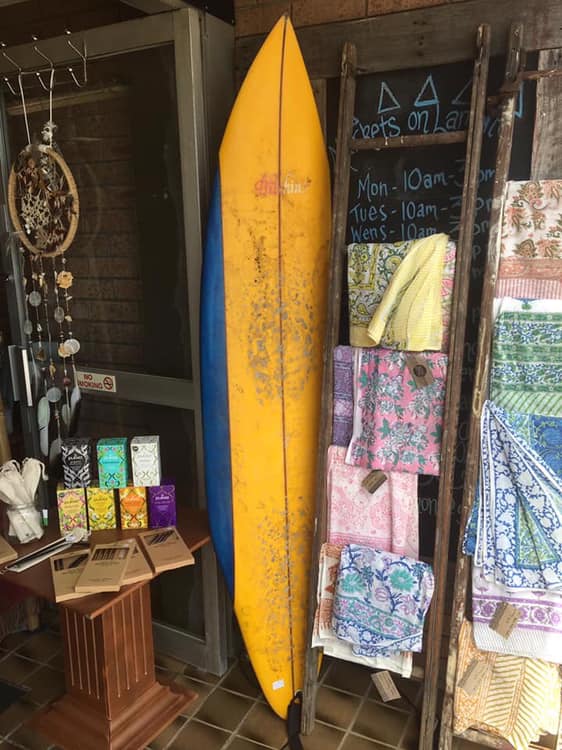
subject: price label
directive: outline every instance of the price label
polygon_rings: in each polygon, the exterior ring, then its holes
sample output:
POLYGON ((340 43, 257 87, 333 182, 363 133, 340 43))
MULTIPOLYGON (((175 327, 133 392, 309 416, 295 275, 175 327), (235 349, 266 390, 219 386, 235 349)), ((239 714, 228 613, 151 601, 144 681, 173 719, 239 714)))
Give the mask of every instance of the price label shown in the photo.
POLYGON ((488 670, 488 665, 484 662, 473 659, 469 664, 458 684, 459 687, 464 690, 466 694, 473 695, 477 691, 488 670))
POLYGON ((406 364, 412 376, 417 387, 425 387, 430 385, 433 383, 434 379, 427 361, 422 355, 410 354, 406 358, 406 364))
POLYGON ((368 473, 362 481, 362 486, 372 495, 387 479, 386 475, 382 471, 378 470, 374 470, 368 473))
POLYGON ((386 671, 371 674, 372 680, 378 691, 383 702, 387 702, 400 699, 401 696, 389 672, 386 671))
POLYGON ((500 602, 497 606, 494 615, 490 624, 490 627, 504 638, 507 639, 515 628, 520 618, 520 613, 517 607, 506 602, 500 602))

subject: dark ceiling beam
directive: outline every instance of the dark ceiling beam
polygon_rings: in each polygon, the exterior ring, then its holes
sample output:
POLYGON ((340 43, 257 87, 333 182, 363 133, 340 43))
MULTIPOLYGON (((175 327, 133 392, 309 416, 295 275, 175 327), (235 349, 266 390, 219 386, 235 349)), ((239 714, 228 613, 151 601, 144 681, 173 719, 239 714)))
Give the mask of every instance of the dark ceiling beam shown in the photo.
POLYGON ((135 8, 147 14, 152 14, 174 10, 183 9, 188 7, 188 3, 183 0, 120 0, 125 4, 135 8))

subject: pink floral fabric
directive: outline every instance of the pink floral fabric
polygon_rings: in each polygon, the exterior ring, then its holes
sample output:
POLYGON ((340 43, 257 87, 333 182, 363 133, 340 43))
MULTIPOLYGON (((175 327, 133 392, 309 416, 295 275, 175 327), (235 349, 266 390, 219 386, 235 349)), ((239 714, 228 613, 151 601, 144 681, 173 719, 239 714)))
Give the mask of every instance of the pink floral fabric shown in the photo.
MULTIPOLYGON (((562 261, 557 261, 561 267, 557 271, 561 278, 543 278, 509 277, 499 278, 496 284, 495 295, 498 298, 509 297, 521 299, 545 300, 546 299, 562 299, 562 261)), ((534 270, 523 267, 522 273, 530 273, 534 270)))
POLYGON ((418 478, 415 474, 388 472, 386 481, 371 495, 361 484, 370 470, 345 464, 346 448, 331 445, 328 452, 327 492, 328 496, 328 543, 341 546, 354 543, 415 558, 419 556, 418 502, 417 498, 418 478))
POLYGON ((353 435, 346 457, 346 463, 366 468, 418 474, 439 475, 442 427, 448 359, 445 354, 432 352, 421 352, 434 381, 427 386, 417 386, 406 364, 407 353, 392 350, 357 348, 354 357, 354 414, 353 435))

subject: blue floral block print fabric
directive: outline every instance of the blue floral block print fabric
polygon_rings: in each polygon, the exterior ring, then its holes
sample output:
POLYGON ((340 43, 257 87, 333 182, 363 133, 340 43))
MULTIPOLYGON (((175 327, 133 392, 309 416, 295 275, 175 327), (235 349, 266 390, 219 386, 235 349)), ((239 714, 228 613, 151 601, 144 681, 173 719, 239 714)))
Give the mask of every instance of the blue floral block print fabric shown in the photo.
POLYGON ((482 568, 484 577, 509 589, 562 590, 562 480, 553 468, 557 465, 556 455, 541 448, 540 442, 555 425, 533 419, 512 418, 501 408, 488 400, 482 409, 481 430, 481 470, 475 505, 465 536, 465 552, 474 554, 474 563, 482 568), (525 430, 523 435, 515 428, 516 423, 525 430))
POLYGON ((434 590, 434 577, 429 565, 411 558, 354 544, 348 544, 342 550, 333 608, 333 628, 338 638, 352 643, 354 653, 365 656, 388 656, 404 651, 422 652, 423 623, 434 590))

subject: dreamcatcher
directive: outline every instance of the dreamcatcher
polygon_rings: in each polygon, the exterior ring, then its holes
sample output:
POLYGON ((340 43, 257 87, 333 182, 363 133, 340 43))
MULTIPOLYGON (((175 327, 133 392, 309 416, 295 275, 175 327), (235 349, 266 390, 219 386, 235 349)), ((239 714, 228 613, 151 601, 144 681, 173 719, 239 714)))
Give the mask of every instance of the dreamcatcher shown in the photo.
POLYGON ((27 306, 27 314, 23 326, 34 371, 39 380, 40 397, 37 406, 40 450, 52 465, 60 453, 61 440, 73 433, 80 397, 76 376, 75 357, 80 349, 80 343, 74 334, 71 310, 73 275, 68 266, 66 253, 76 234, 79 217, 79 198, 75 180, 54 139, 56 128, 52 115, 55 72, 52 66, 48 88, 37 74, 43 88, 49 92, 49 119, 42 128, 42 142, 32 142, 26 108, 22 72, 17 76, 28 143, 15 159, 8 182, 8 206, 11 219, 21 244, 22 277, 27 306))

